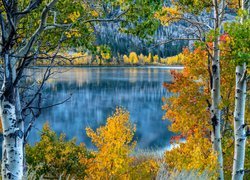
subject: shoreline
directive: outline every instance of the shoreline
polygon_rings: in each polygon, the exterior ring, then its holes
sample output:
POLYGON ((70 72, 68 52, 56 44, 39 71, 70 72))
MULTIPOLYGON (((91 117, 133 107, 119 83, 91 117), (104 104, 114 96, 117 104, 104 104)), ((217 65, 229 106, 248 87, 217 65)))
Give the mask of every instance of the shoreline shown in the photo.
MULTIPOLYGON (((160 68, 179 68, 181 69, 185 67, 182 65, 157 65, 153 64, 151 65, 63 65, 51 66, 54 67, 59 67, 61 68, 65 67, 80 68, 107 68, 111 67, 116 68, 151 68, 155 67, 160 68)), ((49 65, 35 65, 28 68, 37 67, 49 67, 49 65)))

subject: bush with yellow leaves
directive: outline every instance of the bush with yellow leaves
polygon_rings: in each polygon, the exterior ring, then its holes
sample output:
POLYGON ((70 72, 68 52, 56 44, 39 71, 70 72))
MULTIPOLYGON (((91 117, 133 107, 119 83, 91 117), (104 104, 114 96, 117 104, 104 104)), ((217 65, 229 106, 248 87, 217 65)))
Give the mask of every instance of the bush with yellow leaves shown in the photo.
POLYGON ((173 170, 184 171, 182 170, 190 171, 197 170, 201 173, 205 171, 206 171, 211 174, 216 175, 216 171, 217 163, 216 155, 212 148, 211 141, 209 141, 209 139, 204 138, 199 134, 197 133, 187 138, 185 143, 180 143, 182 142, 178 141, 174 148, 170 151, 166 151, 165 154, 165 161, 168 167, 169 171, 173 170))
POLYGON ((86 128, 87 135, 92 139, 93 144, 97 147, 97 151, 88 152, 84 145, 76 145, 75 139, 69 141, 65 141, 65 136, 63 135, 57 136, 56 133, 51 130, 48 124, 45 124, 43 128, 40 142, 36 143, 33 147, 29 145, 26 146, 26 156, 29 169, 32 173, 35 173, 36 178, 42 177, 58 179, 59 177, 64 178, 69 176, 76 179, 151 179, 155 178, 159 169, 159 161, 156 157, 140 154, 138 155, 134 154, 134 149, 136 145, 136 141, 133 141, 136 128, 130 121, 129 117, 129 113, 121 108, 117 108, 114 114, 108 118, 105 126, 101 126, 95 131, 89 128, 86 128))
POLYGON ((127 55, 124 55, 123 58, 124 64, 130 64, 130 63, 129 59, 127 55))
POLYGON ((146 64, 150 64, 152 61, 152 54, 150 52, 148 56, 145 56, 144 63, 146 64))
POLYGON ((41 140, 33 146, 27 145, 26 148, 26 160, 30 171, 35 173, 37 178, 43 175, 45 177, 56 178, 57 180, 60 176, 63 177, 68 177, 69 175, 77 179, 85 177, 85 172, 86 166, 79 162, 84 158, 89 159, 91 155, 83 144, 77 145, 75 139, 68 141, 65 140, 65 135, 62 134, 58 137, 55 132, 51 130, 48 124, 46 123, 43 128, 41 138, 41 140))
POLYGON ((130 52, 129 57, 125 55, 124 54, 123 59, 125 64, 129 64, 134 65, 139 63, 139 59, 136 53, 134 52, 130 52))
POLYGON ((153 56, 153 61, 154 63, 158 63, 159 61, 159 57, 160 56, 157 55, 153 56))
POLYGON ((98 150, 97 152, 94 152, 95 157, 89 160, 83 159, 82 163, 87 166, 87 179, 133 179, 137 178, 142 179, 144 178, 155 177, 156 173, 158 169, 158 165, 155 160, 151 159, 139 160, 131 155, 136 143, 133 139, 134 134, 136 129, 134 124, 133 126, 129 119, 129 113, 121 108, 118 108, 113 116, 109 117, 105 126, 99 127, 95 132, 90 128, 86 129, 87 134, 92 140, 93 144, 95 144, 98 150))
POLYGON ((161 63, 169 65, 179 65, 183 64, 183 61, 184 57, 183 53, 182 53, 178 54, 178 55, 165 58, 161 58, 161 63))
POLYGON ((161 64, 172 65, 181 65, 183 63, 184 55, 181 53, 175 56, 165 58, 161 58, 157 55, 154 55, 154 56, 150 53, 149 52, 148 56, 141 54, 139 56, 134 52, 132 52, 128 55, 130 56, 124 55, 123 58, 124 64, 136 65, 137 64, 145 65, 161 63, 161 64))

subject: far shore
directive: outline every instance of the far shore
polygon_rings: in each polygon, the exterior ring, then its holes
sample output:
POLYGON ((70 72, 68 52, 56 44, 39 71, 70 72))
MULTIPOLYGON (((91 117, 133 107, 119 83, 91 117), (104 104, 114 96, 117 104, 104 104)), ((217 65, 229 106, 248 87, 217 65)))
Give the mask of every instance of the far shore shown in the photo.
MULTIPOLYGON (((173 65, 159 64, 155 64, 139 65, 125 65, 123 64, 119 65, 115 64, 109 65, 97 65, 93 64, 95 65, 57 65, 53 67, 90 67, 88 68, 95 67, 102 67, 106 68, 111 67, 122 67, 120 68, 129 67, 143 67, 141 68, 146 67, 153 67, 162 68, 160 67, 165 68, 176 68, 180 69, 185 67, 182 65, 173 65)), ((47 65, 35 65, 32 67, 50 67, 47 65)))

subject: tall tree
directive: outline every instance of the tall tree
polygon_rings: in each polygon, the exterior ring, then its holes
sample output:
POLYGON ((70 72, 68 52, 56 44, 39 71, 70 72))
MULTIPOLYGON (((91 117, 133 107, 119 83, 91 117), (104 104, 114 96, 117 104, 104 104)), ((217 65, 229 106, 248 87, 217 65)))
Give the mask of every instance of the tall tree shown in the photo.
POLYGON ((212 142, 214 149, 217 153, 219 155, 217 155, 219 166, 219 179, 224 179, 223 164, 223 158, 222 147, 221 138, 222 140, 221 133, 221 111, 219 107, 219 105, 221 101, 221 90, 220 86, 221 82, 220 65, 220 50, 219 45, 220 41, 219 41, 224 13, 226 5, 226 4, 225 0, 222 0, 221 2, 217 0, 213 0, 213 7, 214 31, 213 52, 212 62, 211 93, 211 101, 212 101, 210 110, 211 112, 211 119, 213 127, 212 136, 212 142))
POLYGON ((235 72, 236 73, 235 92, 235 99, 234 122, 234 156, 233 163, 232 180, 239 180, 243 179, 245 170, 244 167, 245 160, 246 136, 247 133, 246 128, 247 126, 245 120, 245 116, 247 88, 247 68, 246 64, 248 64, 250 59, 250 52, 249 48, 250 40, 249 42, 250 34, 249 30, 250 26, 250 22, 249 17, 247 20, 248 13, 250 13, 246 11, 250 9, 250 5, 249 1, 242 0, 240 6, 241 6, 240 15, 241 16, 240 20, 240 24, 236 22, 231 24, 228 30, 231 37, 232 35, 232 47, 234 63, 237 64, 235 72))
MULTIPOLYGON (((229 168, 231 169, 232 163, 228 163, 231 159, 233 152, 231 147, 234 143, 229 139, 235 137, 235 153, 234 166, 237 166, 237 171, 235 167, 233 171, 233 179, 243 179, 244 169, 245 146, 246 136, 250 133, 246 131, 247 124, 244 120, 246 96, 247 70, 246 64, 249 64, 249 21, 245 20, 241 25, 235 22, 225 27, 226 33, 224 33, 222 28, 226 14, 226 10, 229 8, 236 10, 241 6, 240 1, 213 1, 212 11, 213 13, 213 30, 206 34, 206 43, 200 43, 207 51, 208 63, 207 61, 208 76, 210 79, 211 101, 207 100, 209 106, 212 126, 212 139, 213 147, 217 153, 217 157, 219 165, 219 178, 223 179, 224 174, 223 169, 223 153, 226 157, 226 163, 225 172, 228 176, 229 168), (230 133, 233 121, 230 114, 232 114, 232 101, 232 90, 235 86, 231 83, 233 71, 231 71, 237 64, 236 73, 237 78, 236 83, 235 113, 234 123, 235 121, 234 135, 230 133), (225 89, 225 82, 227 82, 229 87, 225 89), (224 64, 224 60, 228 60, 228 64, 224 64), (227 70, 227 75, 222 72, 227 70), (222 154, 222 142, 224 147, 222 154), (231 157, 227 154, 231 152, 231 157), (223 140, 222 135, 224 135, 223 140)), ((184 63, 186 69, 190 69, 183 72, 184 77, 178 75, 175 79, 177 82, 170 86, 178 89, 178 81, 183 80, 187 72, 190 73, 191 83, 186 84, 187 88, 185 87, 181 88, 180 97, 185 97, 185 91, 190 88, 193 92, 193 83, 197 86, 203 89, 205 87, 198 84, 202 82, 202 75, 206 73, 200 72, 198 79, 194 79, 193 75, 194 71, 184 63)), ((181 119, 183 125, 188 113, 195 112, 188 107, 187 108, 185 102, 181 103, 178 101, 174 100, 170 100, 174 105, 180 103, 179 105, 185 107, 188 112, 180 113, 173 118, 173 112, 174 110, 167 112, 167 117, 173 119, 173 126, 176 131, 181 119)), ((177 132, 181 132, 184 137, 187 137, 187 143, 191 141, 190 135, 186 133, 187 129, 196 134, 200 131, 192 130, 197 128, 197 121, 192 120, 191 124, 189 121, 187 128, 178 129, 177 132)), ((191 1, 178 1, 182 3, 180 7, 188 12, 196 13, 192 8, 191 1)), ((175 11, 175 17, 169 17, 166 19, 183 19, 178 12, 178 18, 175 11)), ((198 63, 193 65, 193 69, 199 72, 198 63)), ((240 10, 241 14, 247 18, 247 12, 240 10)), ((191 21, 192 23, 200 24, 202 23, 189 19, 185 21, 191 21)), ((194 3, 198 9, 197 14, 202 5, 194 3)), ((186 145, 186 148, 193 148, 192 151, 195 152, 196 148, 186 145)), ((198 115, 196 111, 196 115, 191 116, 196 119, 198 115)), ((195 57, 198 56, 197 50, 195 50, 195 57)), ((196 102, 198 108, 199 105, 202 110, 202 106, 196 102)), ((183 62, 187 61, 187 56, 183 62)), ((198 87, 198 92, 202 91, 198 87)), ((201 95, 205 98, 206 94, 201 95)), ((194 98, 190 92, 191 98, 194 98)), ((168 106, 164 107, 169 110, 168 106)), ((208 136, 204 135, 204 139, 208 136)), ((177 99, 179 98, 174 97, 173 99, 177 99)), ((189 40, 188 36, 186 39, 189 40)))
POLYGON ((225 11, 227 4, 226 0, 212 0, 208 1, 204 0, 200 1, 191 0, 193 1, 179 0, 173 4, 177 7, 171 8, 163 8, 163 12, 159 13, 159 18, 163 23, 168 25, 170 21, 171 22, 179 21, 183 21, 191 25, 192 28, 187 29, 187 33, 183 35, 176 39, 171 39, 164 41, 167 43, 171 42, 175 40, 197 40, 201 42, 205 42, 207 37, 209 42, 212 38, 213 45, 212 47, 205 44, 206 48, 209 53, 209 57, 211 62, 211 67, 209 63, 210 78, 211 92, 210 91, 211 97, 208 103, 212 105, 209 106, 211 115, 210 119, 212 124, 211 139, 213 148, 217 154, 217 156, 219 167, 219 178, 224 180, 223 165, 223 157, 221 141, 222 141, 221 132, 221 110, 219 106, 221 102, 221 77, 220 73, 221 69, 220 64, 220 37, 222 33, 222 26, 224 21, 225 11), (205 35, 210 31, 209 36, 205 35), (208 10, 208 13, 205 11, 208 10))

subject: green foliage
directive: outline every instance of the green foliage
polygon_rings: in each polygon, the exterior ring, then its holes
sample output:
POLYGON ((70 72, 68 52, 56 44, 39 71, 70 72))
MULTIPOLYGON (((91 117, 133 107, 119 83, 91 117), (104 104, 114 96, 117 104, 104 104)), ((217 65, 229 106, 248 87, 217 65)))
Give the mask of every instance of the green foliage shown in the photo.
POLYGON ((242 22, 244 23, 235 22, 229 23, 225 25, 225 29, 229 35, 230 37, 230 42, 232 53, 232 61, 237 64, 247 63, 247 65, 250 61, 250 19, 247 19, 242 22))
POLYGON ((126 16, 125 17, 125 21, 121 21, 121 31, 123 32, 132 34, 138 36, 142 38, 149 38, 149 36, 153 34, 160 24, 160 22, 156 19, 154 17, 155 12, 159 10, 162 6, 163 1, 155 0, 136 0, 138 1, 130 0, 123 0, 121 5, 121 8, 127 10, 126 16), (126 2, 125 5, 123 3, 126 2))
POLYGON ((178 8, 179 9, 184 12, 187 12, 195 14, 199 14, 202 10, 207 9, 212 7, 212 0, 176 0, 178 1, 174 1, 174 3, 178 8))
POLYGON ((48 124, 45 124, 42 131, 41 140, 33 146, 27 145, 26 148, 26 158, 28 166, 30 171, 35 171, 37 178, 43 175, 58 178, 62 173, 64 178, 69 175, 73 176, 77 178, 82 178, 86 175, 85 171, 87 166, 81 164, 79 160, 84 158, 88 159, 93 156, 88 152, 86 148, 83 144, 77 145, 75 139, 68 141, 65 140, 65 135, 62 134, 58 137, 55 132, 51 130, 48 124))
MULTIPOLYGON (((58 0, 53 7, 52 7, 47 15, 47 21, 42 33, 37 36, 38 37, 34 43, 31 52, 39 47, 39 50, 47 53, 53 51, 58 46, 67 48, 76 47, 93 51, 97 51, 95 41, 96 35, 95 28, 98 23, 119 23, 122 32, 130 33, 143 38, 149 38, 149 36, 153 34, 158 27, 159 21, 154 18, 154 13, 162 6, 162 1, 154 0, 118 0, 120 1, 112 0, 98 0, 94 1, 70 0, 58 0)), ((22 48, 38 28, 41 22, 41 15, 43 10, 50 1, 41 1, 36 7, 28 13, 25 13, 19 16, 16 22, 16 39, 13 48, 18 49, 22 48)), ((31 1, 27 0, 18 1, 18 12, 23 12, 28 7, 31 1)), ((2 4, 0 7, 4 20, 8 18, 2 4)))

